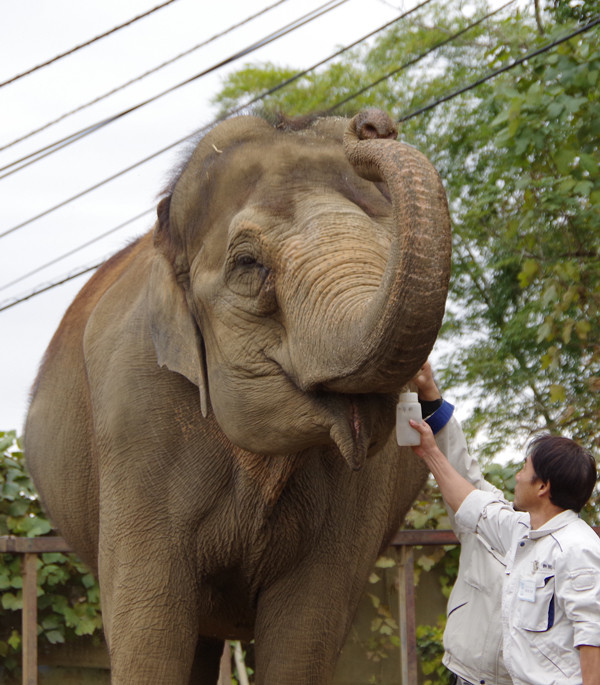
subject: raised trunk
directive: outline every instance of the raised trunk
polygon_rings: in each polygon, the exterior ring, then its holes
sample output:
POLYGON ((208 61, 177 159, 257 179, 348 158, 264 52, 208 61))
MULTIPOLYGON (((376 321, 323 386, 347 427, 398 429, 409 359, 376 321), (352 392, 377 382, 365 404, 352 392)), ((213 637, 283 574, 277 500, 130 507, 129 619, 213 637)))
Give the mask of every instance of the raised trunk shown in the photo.
POLYGON ((447 199, 439 175, 427 159, 413 147, 395 141, 396 129, 387 115, 378 110, 365 110, 352 119, 344 136, 345 152, 359 175, 373 182, 386 182, 392 199, 395 232, 382 282, 361 325, 341 334, 338 339, 347 342, 336 351, 342 373, 321 382, 327 390, 346 393, 377 392, 394 392, 411 378, 427 358, 436 339, 443 317, 450 273, 451 233, 447 199))

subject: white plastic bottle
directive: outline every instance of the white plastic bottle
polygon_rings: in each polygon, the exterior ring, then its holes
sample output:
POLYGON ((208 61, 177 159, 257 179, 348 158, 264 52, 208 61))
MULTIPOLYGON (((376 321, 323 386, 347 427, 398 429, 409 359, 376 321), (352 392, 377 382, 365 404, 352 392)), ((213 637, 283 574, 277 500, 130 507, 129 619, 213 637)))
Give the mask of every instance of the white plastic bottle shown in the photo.
POLYGON ((421 437, 418 431, 410 426, 409 420, 422 421, 421 405, 418 401, 418 394, 414 392, 403 392, 399 395, 399 399, 396 410, 396 437, 398 446, 408 446, 419 445, 421 441, 421 437))

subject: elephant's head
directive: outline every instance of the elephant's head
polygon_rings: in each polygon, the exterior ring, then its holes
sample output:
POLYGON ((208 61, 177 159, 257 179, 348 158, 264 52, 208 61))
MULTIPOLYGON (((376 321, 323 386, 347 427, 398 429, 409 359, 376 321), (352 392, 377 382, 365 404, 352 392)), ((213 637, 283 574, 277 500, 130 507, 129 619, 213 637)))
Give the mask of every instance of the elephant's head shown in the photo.
POLYGON ((388 439, 393 423, 397 393, 425 361, 433 345, 443 317, 450 267, 450 224, 446 198, 439 176, 423 155, 410 146, 396 141, 397 130, 386 114, 368 109, 349 121, 339 118, 319 118, 302 130, 274 126, 256 117, 239 117, 220 124, 200 141, 169 195, 160 202, 154 240, 158 253, 152 278, 153 335, 160 362, 199 385, 205 414, 208 400, 223 431, 236 444, 255 453, 284 454, 333 441, 352 468, 359 468, 370 450, 376 450, 388 439))

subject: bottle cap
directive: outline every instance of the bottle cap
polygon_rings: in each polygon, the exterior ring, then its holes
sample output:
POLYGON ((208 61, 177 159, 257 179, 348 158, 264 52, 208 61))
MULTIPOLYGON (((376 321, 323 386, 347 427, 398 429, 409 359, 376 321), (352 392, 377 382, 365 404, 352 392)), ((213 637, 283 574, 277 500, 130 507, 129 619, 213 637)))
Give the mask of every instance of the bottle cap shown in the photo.
POLYGON ((418 393, 414 392, 404 392, 399 394, 399 401, 402 402, 418 402, 418 393))

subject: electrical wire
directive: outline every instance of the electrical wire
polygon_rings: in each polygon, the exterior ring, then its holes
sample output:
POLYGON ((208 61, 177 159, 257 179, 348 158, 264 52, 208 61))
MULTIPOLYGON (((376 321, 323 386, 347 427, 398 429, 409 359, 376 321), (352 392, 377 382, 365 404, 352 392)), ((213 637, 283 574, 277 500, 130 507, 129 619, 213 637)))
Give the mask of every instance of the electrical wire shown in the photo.
POLYGON ((35 290, 17 299, 0 303, 0 312, 5 311, 34 297, 66 283, 85 274, 95 270, 103 264, 110 255, 94 265, 88 266, 77 272, 64 277, 59 282, 53 282, 43 286, 39 287, 35 290))
MULTIPOLYGON (((506 72, 530 59, 540 55, 576 36, 586 32, 600 23, 600 16, 585 25, 519 58, 499 69, 493 71, 462 88, 456 90, 400 118, 399 121, 405 121, 439 105, 455 97, 476 87, 502 73, 506 72)), ((0 303, 0 312, 27 300, 36 295, 58 286, 71 279, 97 268, 101 264, 97 264, 62 280, 48 285, 42 289, 34 291, 23 297, 7 303, 0 303)))
POLYGON ((177 0, 167 0, 167 1, 142 14, 139 15, 124 23, 113 28, 108 31, 72 48, 64 53, 60 54, 45 62, 31 68, 26 71, 14 76, 0 84, 0 88, 16 81, 23 77, 28 75, 61 59, 72 54, 77 51, 126 27, 141 19, 146 17, 155 12, 175 2, 177 0))
POLYGON ((11 281, 0 286, 0 291, 12 286, 33 275, 40 272, 46 268, 55 264, 110 235, 143 217, 154 212, 154 208, 151 208, 106 231, 99 235, 61 255, 41 265, 11 281))
MULTIPOLYGON (((168 151, 205 130, 218 122, 218 119, 189 135, 182 138, 90 187, 39 214, 7 230, 0 234, 0 239, 53 212, 108 183, 122 175, 168 151)), ((514 68, 526 60, 541 54, 575 36, 590 29, 598 23, 600 18, 578 29, 510 63, 504 67, 451 94, 446 95, 438 104, 475 87, 499 74, 514 68)), ((293 81, 328 60, 323 61, 305 71, 298 74, 241 106, 229 112, 228 116, 235 114, 293 81)), ((418 110, 399 120, 403 121, 416 115, 422 111, 418 110)), ((436 105, 435 101, 421 110, 430 109, 436 105)), ((379 79, 368 87, 371 87, 383 79, 379 79)), ((353 94, 354 98, 363 91, 353 94)))
POLYGON ((138 82, 164 68, 189 55, 193 52, 211 43, 284 3, 289 0, 277 0, 277 1, 243 20, 216 34, 204 41, 158 65, 138 76, 83 104, 63 114, 57 118, 26 134, 9 142, 0 147, 0 151, 5 150, 17 144, 63 120, 74 114, 79 112, 95 104, 137 82, 138 82))
POLYGON ((518 66, 524 62, 546 52, 551 49, 582 33, 586 32, 600 23, 600 16, 583 26, 568 35, 558 39, 542 47, 515 60, 511 63, 489 73, 485 76, 471 83, 466 86, 448 93, 442 97, 401 117, 398 122, 406 121, 464 93, 469 91, 491 79, 518 66))
MULTIPOLYGON (((0 239, 20 229, 76 200, 123 175, 174 148, 215 125, 224 117, 218 117, 205 126, 185 136, 118 172, 71 197, 31 218, 0 233, 0 239)), ((234 109, 227 112, 226 117, 232 116, 246 109, 262 99, 295 81, 323 64, 355 46, 395 22, 407 16, 433 0, 423 0, 422 3, 360 39, 307 69, 296 74, 283 82, 264 92, 234 109)))
POLYGON ((372 82, 366 86, 339 101, 327 110, 327 112, 332 112, 348 102, 354 99, 369 90, 409 67, 414 65, 439 48, 452 42, 456 39, 516 2, 518 0, 509 0, 508 2, 484 16, 443 40, 437 43, 422 53, 372 82))
MULTIPOLYGON (((232 116, 279 90, 324 64, 363 42, 431 2, 433 0, 423 0, 422 2, 404 13, 337 51, 325 59, 318 62, 307 69, 297 73, 290 78, 280 83, 249 101, 244 103, 235 109, 227 112, 227 117, 232 116)), ((153 207, 139 215, 102 234, 82 245, 46 263, 10 282, 0 286, 1 291, 31 276, 73 254, 108 235, 128 225, 142 216, 154 211, 153 207)), ((141 164, 184 142, 216 124, 220 119, 215 120, 188 136, 159 151, 152 156, 138 163, 141 164)), ((117 174, 125 173, 127 169, 117 174)))
POLYGON ((165 90, 158 94, 120 112, 97 122, 22 157, 0 168, 7 173, 0 175, 0 180, 7 177, 90 134, 159 99, 192 82, 269 44, 347 2, 349 0, 329 0, 321 6, 225 59, 195 75, 165 90))
MULTIPOLYGON (((247 109, 253 105, 299 79, 335 58, 339 56, 397 22, 405 18, 414 12, 433 1, 431 0, 423 0, 421 3, 402 13, 401 15, 386 23, 350 44, 342 48, 331 55, 294 75, 243 104, 235 109, 227 112, 226 116, 228 117, 247 109)), ((512 3, 517 0, 511 0, 512 3)), ((213 123, 217 123, 217 119, 213 123)))

